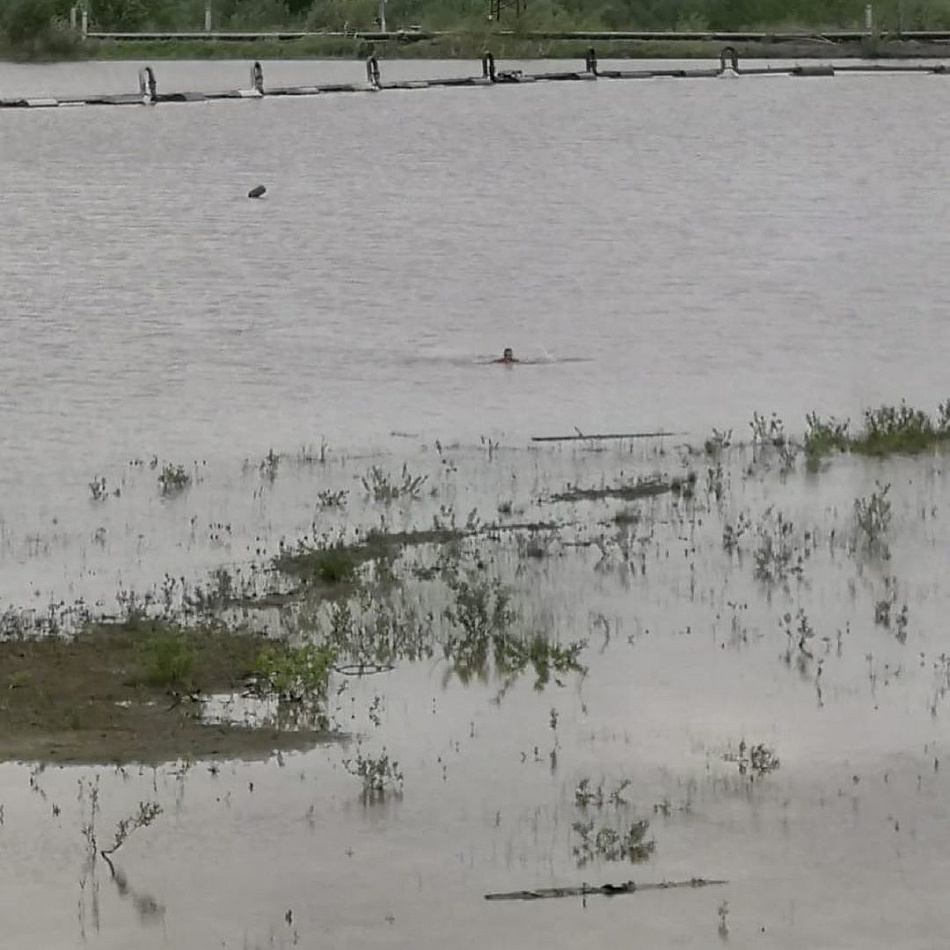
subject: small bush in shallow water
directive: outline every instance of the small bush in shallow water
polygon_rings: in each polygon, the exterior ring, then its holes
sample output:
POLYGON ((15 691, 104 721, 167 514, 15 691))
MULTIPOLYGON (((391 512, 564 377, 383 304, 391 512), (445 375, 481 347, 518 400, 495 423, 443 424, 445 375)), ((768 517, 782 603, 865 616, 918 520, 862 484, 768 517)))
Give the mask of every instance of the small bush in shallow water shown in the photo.
POLYGON ((815 412, 806 415, 807 429, 804 438, 804 449, 809 462, 815 462, 821 457, 835 451, 843 451, 847 449, 850 442, 848 430, 851 423, 847 420, 843 421, 836 420, 833 416, 823 421, 815 412))
POLYGON ((926 412, 909 407, 904 401, 898 406, 887 406, 866 410, 864 415, 865 429, 857 438, 851 440, 851 447, 856 451, 868 454, 881 455, 892 453, 917 453, 928 449, 940 442, 950 439, 950 399, 939 407, 936 423, 926 412))
POLYGON ((259 471, 263 477, 272 482, 276 479, 278 472, 280 460, 280 456, 271 448, 259 466, 259 471))
POLYGON ((386 472, 379 466, 372 466, 367 473, 361 480, 367 494, 378 502, 390 502, 399 498, 418 498, 423 485, 427 479, 426 475, 413 476, 405 463, 399 476, 393 476, 386 472))
POLYGON ((182 465, 174 465, 167 463, 163 467, 161 472, 158 477, 158 481, 163 495, 169 495, 177 493, 186 488, 191 482, 191 476, 187 473, 182 465))
POLYGON ((785 613, 780 624, 786 635, 787 644, 785 658, 786 663, 791 664, 793 658, 797 659, 800 669, 807 669, 807 661, 814 659, 810 647, 810 643, 816 633, 812 627, 804 610, 799 608, 794 619, 790 613, 785 613))
POLYGON ((905 602, 900 610, 896 610, 898 594, 896 580, 892 577, 885 577, 885 597, 875 603, 874 616, 875 624, 889 630, 893 627, 898 641, 902 644, 906 642, 909 619, 909 608, 905 602))
POLYGON ((759 545, 753 553, 755 565, 754 574, 756 578, 767 583, 773 583, 786 580, 789 575, 802 577, 804 560, 809 551, 800 549, 795 540, 794 525, 779 512, 773 516, 771 507, 766 512, 759 527, 759 545))
POLYGON ((749 746, 743 739, 739 744, 738 753, 728 753, 723 757, 725 761, 737 763, 741 776, 751 772, 755 775, 760 777, 775 771, 780 767, 780 761, 774 750, 762 743, 749 746))
POLYGON ((344 507, 348 491, 344 489, 335 491, 328 489, 318 492, 318 500, 322 508, 344 507))
POLYGON ((101 854, 107 858, 118 850, 137 829, 147 827, 153 823, 162 812, 162 807, 156 802, 140 802, 137 813, 120 820, 117 825, 113 844, 110 848, 102 849, 101 854))
POLYGON ((273 644, 262 648, 255 662, 255 674, 257 678, 256 692, 275 695, 281 699, 293 702, 314 701, 322 702, 326 698, 329 676, 336 656, 332 649, 306 644, 297 647, 284 644, 273 644))
POLYGON ((769 420, 755 411, 750 425, 753 445, 769 445, 777 447, 783 446, 787 441, 782 420, 774 412, 769 420))
POLYGON ((314 575, 320 580, 329 584, 336 584, 350 579, 354 574, 356 567, 356 562, 354 558, 349 552, 342 548, 338 549, 330 548, 316 556, 313 560, 314 575))
POLYGON ((704 442, 704 450, 708 455, 717 456, 723 451, 731 447, 732 429, 723 431, 713 428, 712 435, 704 442))
POLYGON ((655 849, 655 840, 644 841, 649 828, 649 822, 643 819, 633 822, 626 831, 619 831, 607 825, 595 830, 595 821, 584 822, 578 821, 573 823, 572 829, 579 837, 579 842, 572 846, 572 851, 579 869, 597 859, 610 862, 627 861, 634 863, 642 863, 652 855, 655 849))
POLYGON ((364 799, 375 800, 385 797, 387 793, 401 794, 404 777, 398 766, 398 762, 390 759, 385 747, 380 754, 374 758, 363 756, 361 750, 357 751, 356 760, 347 759, 343 760, 343 765, 347 772, 361 779, 364 799))
POLYGON ((878 481, 876 491, 866 498, 858 498, 854 503, 855 524, 858 531, 864 538, 868 546, 874 546, 880 543, 890 527, 892 516, 892 506, 887 497, 891 484, 881 485, 878 481))
POLYGON ((149 635, 142 646, 145 666, 145 681, 150 685, 180 689, 190 687, 196 659, 194 648, 183 633, 174 629, 161 629, 149 635))
POLYGON ((583 777, 575 790, 575 803, 578 807, 586 809, 591 806, 601 809, 606 802, 615 807, 625 806, 627 802, 622 793, 630 786, 632 780, 626 779, 621 780, 615 789, 605 796, 603 780, 594 787, 589 777, 583 777))

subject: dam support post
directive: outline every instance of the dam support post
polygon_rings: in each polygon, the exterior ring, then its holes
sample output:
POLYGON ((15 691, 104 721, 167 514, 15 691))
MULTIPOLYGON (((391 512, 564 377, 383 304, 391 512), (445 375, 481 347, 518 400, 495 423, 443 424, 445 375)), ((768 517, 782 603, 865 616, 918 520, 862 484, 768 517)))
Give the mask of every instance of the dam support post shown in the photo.
POLYGON ((725 46, 720 53, 720 74, 725 74, 728 68, 734 73, 739 74, 739 60, 737 50, 731 46, 725 46))
POLYGON ((139 74, 139 91, 144 104, 154 104, 157 99, 157 81, 153 70, 151 66, 145 66, 140 69, 139 74))
POLYGON ((371 54, 366 61, 366 74, 367 82, 372 89, 376 90, 380 89, 380 71, 378 61, 375 54, 371 54))
POLYGON ((250 68, 250 72, 251 90, 262 96, 264 95, 264 77, 262 65, 259 61, 255 61, 250 68))

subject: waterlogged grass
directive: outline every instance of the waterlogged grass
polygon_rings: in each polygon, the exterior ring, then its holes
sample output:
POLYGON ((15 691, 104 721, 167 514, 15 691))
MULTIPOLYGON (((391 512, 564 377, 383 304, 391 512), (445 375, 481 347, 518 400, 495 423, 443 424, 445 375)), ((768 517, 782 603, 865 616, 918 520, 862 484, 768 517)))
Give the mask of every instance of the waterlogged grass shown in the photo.
POLYGON ((692 490, 696 480, 695 472, 683 477, 669 477, 657 476, 639 479, 610 486, 583 488, 576 486, 569 486, 562 491, 552 494, 550 500, 554 502, 595 501, 609 499, 616 499, 630 501, 649 498, 668 493, 688 493, 692 490))
POLYGON ((917 454, 934 449, 950 441, 950 399, 939 406, 935 415, 909 406, 903 401, 898 406, 886 405, 865 410, 862 429, 852 433, 849 420, 842 421, 834 418, 822 419, 813 413, 806 417, 806 430, 803 446, 809 459, 814 460, 835 452, 847 451, 874 456, 884 456, 896 454, 917 454))
POLYGON ((392 557, 408 547, 442 544, 462 538, 465 532, 452 528, 434 528, 429 530, 413 530, 400 532, 370 531, 357 540, 350 542, 313 543, 303 542, 293 550, 282 551, 273 561, 274 568, 280 573, 308 583, 319 583, 330 586, 353 580, 357 569, 364 563, 392 557))
MULTIPOLYGON (((309 724, 334 725, 327 701, 331 673, 362 676, 423 660, 435 661, 443 683, 495 684, 497 700, 523 678, 540 692, 587 674, 589 630, 568 633, 531 603, 529 577, 543 578, 557 571, 557 562, 581 563, 586 557, 597 576, 637 579, 659 571, 678 541, 695 535, 707 520, 717 538, 715 551, 767 596, 796 597, 818 578, 810 566, 820 541, 834 550, 837 542, 814 523, 791 517, 779 502, 755 509, 736 504, 736 486, 768 479, 777 459, 781 480, 793 473, 795 460, 827 453, 938 444, 950 434, 950 401, 933 417, 904 405, 867 411, 862 432, 853 435, 848 422, 809 415, 804 443, 797 443, 776 415, 754 414, 751 445, 733 447, 731 431, 715 431, 701 451, 678 449, 677 475, 656 475, 657 452, 638 470, 622 461, 613 469, 585 456, 585 478, 567 481, 563 491, 536 482, 528 498, 513 495, 509 479, 488 510, 502 521, 482 522, 476 506, 460 521, 443 490, 457 491, 455 461, 440 450, 438 474, 380 465, 356 475, 365 492, 340 512, 346 491, 330 484, 315 516, 340 521, 369 514, 376 527, 328 528, 293 546, 284 544, 243 579, 221 567, 207 585, 177 590, 173 577, 145 597, 123 594, 124 632, 135 639, 135 664, 125 663, 125 688, 185 696, 218 688, 249 688, 257 695, 274 697, 286 708, 308 706, 309 724), (269 607, 280 611, 281 636, 292 636, 294 644, 261 645, 230 670, 226 684, 208 673, 207 645, 220 635, 242 644, 244 634, 228 629, 227 612, 269 607), (625 503, 610 521, 534 522, 529 519, 548 502, 610 501, 625 503), (393 512, 390 502, 413 501, 393 512), (388 526, 398 517, 401 531, 388 526)), ((873 550, 885 556, 896 516, 887 484, 866 497, 850 500, 839 537, 846 556, 873 550)), ((818 640, 796 604, 778 614, 800 619, 785 624, 788 664, 811 670, 818 640)), ((909 624, 893 598, 880 596, 879 627, 893 626, 905 640, 909 624)), ((191 484, 188 471, 152 460, 171 492, 191 484)), ((10 671, 9 689, 21 697, 34 686, 30 668, 23 666, 10 671)), ((281 455, 272 449, 258 468, 272 481, 281 455)), ((37 629, 56 632, 56 615, 33 619, 37 629)), ((18 615, 8 614, 0 627, 20 630, 18 615)), ((692 564, 696 548, 686 547, 685 556, 692 564)), ((217 526, 230 536, 231 524, 217 526)))
POLYGON ((903 402, 898 406, 884 406, 866 411, 864 417, 864 429, 851 442, 850 447, 855 451, 871 455, 885 455, 898 453, 913 454, 926 451, 950 440, 950 399, 940 405, 935 417, 919 409, 912 408, 903 402))
MULTIPOLYGON (((164 579, 145 597, 125 597, 129 646, 99 644, 99 656, 79 663, 68 652, 37 659, 19 614, 0 613, 10 652, 0 651, 0 750, 17 741, 40 759, 82 758, 65 744, 101 730, 97 754, 122 760, 178 754, 274 749, 276 740, 201 725, 191 691, 235 687, 280 707, 285 719, 352 730, 353 747, 293 759, 285 778, 255 800, 247 772, 214 771, 214 805, 290 809, 280 849, 296 847, 304 817, 331 851, 361 860, 367 818, 353 802, 375 805, 372 822, 385 830, 378 862, 365 862, 366 888, 386 887, 385 869, 405 860, 407 847, 438 849, 453 861, 455 835, 487 843, 472 853, 473 889, 499 872, 498 854, 511 854, 519 887, 677 878, 731 877, 755 933, 778 926, 783 879, 764 897, 731 873, 736 866, 762 878, 789 854, 788 875, 804 874, 816 830, 829 834, 828 863, 816 872, 830 892, 854 864, 847 845, 884 866, 900 846, 901 873, 925 886, 933 865, 914 835, 939 836, 944 723, 950 686, 941 622, 946 606, 939 554, 948 544, 943 510, 948 476, 930 458, 902 458, 883 468, 852 449, 850 425, 810 417, 816 454, 855 453, 816 480, 802 470, 809 451, 777 417, 761 414, 744 446, 720 431, 707 447, 537 453, 452 451, 411 476, 429 478, 411 504, 389 506, 357 488, 344 506, 316 504, 313 480, 301 484, 309 532, 300 545, 283 525, 256 544, 253 580, 285 592, 267 611, 247 607, 248 578, 232 568, 185 592, 164 579), (635 487, 650 481, 661 463, 693 486, 570 511, 571 521, 536 522, 561 486, 635 487), (216 683, 207 666, 221 662, 218 635, 243 643, 216 683), (68 684, 84 663, 98 694, 83 694, 68 684), (270 635, 250 636, 223 621, 243 615, 270 635), (63 691, 69 700, 40 736, 31 719, 52 714, 63 691), (207 626, 173 621, 179 601, 186 616, 207 616, 207 626), (432 819, 432 802, 452 819, 446 832, 432 819), (327 801, 340 803, 329 822, 321 819, 327 801), (697 828, 709 833, 708 848, 696 848, 697 828)), ((707 902, 696 944, 746 925, 707 902)), ((358 487, 366 463, 318 473, 323 491, 358 487)), ((77 505, 103 519, 135 496, 124 484, 121 501, 93 505, 81 483, 77 505)), ((273 486, 274 510, 299 471, 288 463, 273 486)), ((176 506, 154 505, 155 474, 145 474, 142 494, 169 519, 176 506)), ((46 630, 60 629, 61 614, 43 610, 34 620, 46 630)), ((926 430, 918 416, 896 413, 897 428, 926 430)), ((197 480, 186 501, 199 505, 206 484, 197 480)), ((142 799, 142 778, 119 815, 142 799)), ((301 905, 295 893, 273 918, 301 905)), ((401 458, 380 469, 400 474, 401 458)), ((686 890, 662 900, 692 900, 686 890)), ((262 768, 253 782, 278 774, 262 768)))
POLYGON ((849 421, 840 421, 832 417, 823 420, 815 413, 811 413, 806 416, 806 430, 803 442, 803 447, 810 462, 834 452, 846 451, 850 444, 848 432, 849 426, 849 421))

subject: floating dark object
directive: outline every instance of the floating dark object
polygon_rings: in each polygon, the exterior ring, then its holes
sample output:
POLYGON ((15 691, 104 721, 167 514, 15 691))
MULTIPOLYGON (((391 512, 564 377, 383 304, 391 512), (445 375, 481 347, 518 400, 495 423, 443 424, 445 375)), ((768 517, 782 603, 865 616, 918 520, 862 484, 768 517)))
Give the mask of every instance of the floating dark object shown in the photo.
POLYGON ((253 188, 248 192, 248 198, 259 198, 263 197, 266 192, 266 188, 263 184, 259 184, 253 188))
POLYGON ((823 64, 821 65, 799 65, 791 69, 790 74, 796 76, 822 77, 835 75, 835 70, 833 66, 823 64))

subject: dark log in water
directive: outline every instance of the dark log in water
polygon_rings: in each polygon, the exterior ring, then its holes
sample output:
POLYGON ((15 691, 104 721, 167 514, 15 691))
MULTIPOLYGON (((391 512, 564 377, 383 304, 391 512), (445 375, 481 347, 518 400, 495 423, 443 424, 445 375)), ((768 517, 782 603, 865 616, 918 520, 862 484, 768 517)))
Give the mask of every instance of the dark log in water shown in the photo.
POLYGON ((498 893, 485 894, 485 900, 531 900, 577 896, 598 895, 613 896, 641 891, 689 888, 724 885, 729 882, 722 880, 710 880, 702 878, 694 878, 689 880, 639 884, 631 880, 618 885, 608 884, 597 886, 586 885, 555 888, 547 888, 498 893))
POLYGON ((253 188, 248 192, 248 198, 261 198, 266 192, 266 188, 263 184, 259 184, 253 188))
POLYGON ((584 434, 579 432, 575 434, 558 436, 539 436, 531 437, 531 442, 549 442, 572 441, 640 439, 658 437, 667 437, 682 434, 668 431, 636 432, 628 433, 584 434))

